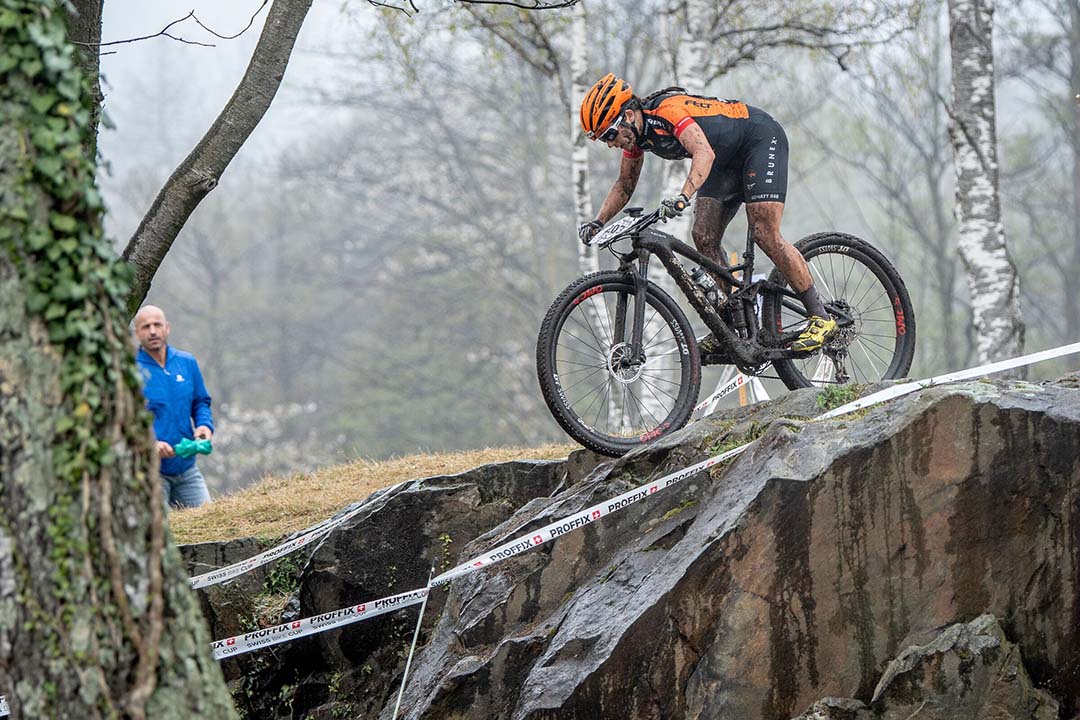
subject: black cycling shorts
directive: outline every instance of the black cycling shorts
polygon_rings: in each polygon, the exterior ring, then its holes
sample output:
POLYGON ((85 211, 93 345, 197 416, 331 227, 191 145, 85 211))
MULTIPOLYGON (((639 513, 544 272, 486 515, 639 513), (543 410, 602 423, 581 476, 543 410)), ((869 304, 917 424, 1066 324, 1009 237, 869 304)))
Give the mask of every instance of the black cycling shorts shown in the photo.
POLYGON ((787 136, 779 123, 766 113, 760 112, 752 115, 739 151, 728 164, 714 167, 699 191, 698 195, 718 199, 727 206, 758 202, 784 202, 786 198, 789 148, 787 136))

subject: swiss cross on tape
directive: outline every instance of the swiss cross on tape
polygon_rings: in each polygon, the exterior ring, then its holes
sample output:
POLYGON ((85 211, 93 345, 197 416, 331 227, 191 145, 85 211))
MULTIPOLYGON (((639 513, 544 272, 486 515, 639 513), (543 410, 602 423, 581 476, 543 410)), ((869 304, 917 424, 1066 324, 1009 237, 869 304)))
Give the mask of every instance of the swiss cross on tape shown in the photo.
POLYGON ((723 387, 719 389, 702 401, 697 404, 691 414, 696 414, 708 407, 710 403, 721 399, 745 384, 748 380, 747 376, 742 373, 739 373, 723 387))

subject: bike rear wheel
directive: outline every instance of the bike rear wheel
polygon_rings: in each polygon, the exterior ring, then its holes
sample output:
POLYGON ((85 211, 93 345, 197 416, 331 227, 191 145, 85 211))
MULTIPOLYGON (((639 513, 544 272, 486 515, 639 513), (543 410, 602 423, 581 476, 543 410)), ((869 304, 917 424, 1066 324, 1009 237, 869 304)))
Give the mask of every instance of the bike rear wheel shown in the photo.
MULTIPOLYGON (((843 233, 821 233, 799 240, 796 247, 806 259, 818 291, 826 305, 834 304, 855 318, 854 324, 839 331, 822 350, 806 358, 773 361, 773 365, 781 379, 789 389, 849 382, 865 383, 904 377, 910 369, 915 349, 915 318, 909 294, 898 272, 881 252, 865 241, 843 233)), ((798 331, 806 322, 806 310, 796 311, 782 303, 783 297, 775 293, 766 293, 763 300, 762 323, 782 332, 798 331)), ((786 281, 777 269, 768 278, 773 283, 786 286, 786 281)))
POLYGON ((679 428, 688 421, 699 393, 700 363, 692 327, 677 303, 656 286, 648 284, 642 339, 643 357, 634 357, 631 345, 635 299, 633 278, 622 272, 609 271, 588 275, 569 285, 555 300, 543 320, 537 344, 537 374, 545 401, 558 424, 581 445, 614 458, 679 428))

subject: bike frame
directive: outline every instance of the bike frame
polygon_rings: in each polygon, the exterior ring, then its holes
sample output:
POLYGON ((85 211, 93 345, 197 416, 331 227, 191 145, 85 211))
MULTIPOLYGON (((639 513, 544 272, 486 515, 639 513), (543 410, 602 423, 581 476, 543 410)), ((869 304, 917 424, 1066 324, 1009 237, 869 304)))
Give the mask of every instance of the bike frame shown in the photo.
MULTIPOLYGON (((808 355, 782 347, 796 338, 798 332, 780 333, 768 327, 761 327, 756 309, 757 295, 765 292, 783 295, 782 305, 805 317, 806 312, 796 293, 789 289, 767 281, 753 281, 754 243, 749 230, 742 262, 732 266, 721 265, 673 236, 650 227, 646 216, 641 227, 631 232, 632 250, 625 254, 609 248, 620 260, 620 269, 633 279, 635 290, 635 301, 630 342, 632 350, 630 357, 641 358, 643 353, 644 318, 650 256, 656 255, 699 316, 740 369, 755 373, 761 365, 775 360, 801 358, 808 355), (724 306, 731 311, 733 328, 725 322, 716 308, 706 299, 703 291, 693 280, 676 256, 682 256, 700 265, 724 281, 733 290, 724 306)), ((626 296, 617 299, 615 326, 618 337, 625 337, 626 296)), ((827 308, 840 327, 851 325, 854 319, 841 309, 827 303, 827 308)), ((628 209, 631 216, 636 209, 628 209)))

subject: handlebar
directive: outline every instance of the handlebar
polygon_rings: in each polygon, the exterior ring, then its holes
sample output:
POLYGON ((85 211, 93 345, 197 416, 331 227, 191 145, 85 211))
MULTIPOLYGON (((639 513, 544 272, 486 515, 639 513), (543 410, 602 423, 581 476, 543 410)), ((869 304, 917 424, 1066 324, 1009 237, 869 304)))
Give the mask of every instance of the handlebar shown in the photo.
POLYGON ((662 219, 661 208, 657 209, 647 215, 628 214, 602 229, 590 239, 587 245, 602 248, 628 236, 638 233, 662 219))

